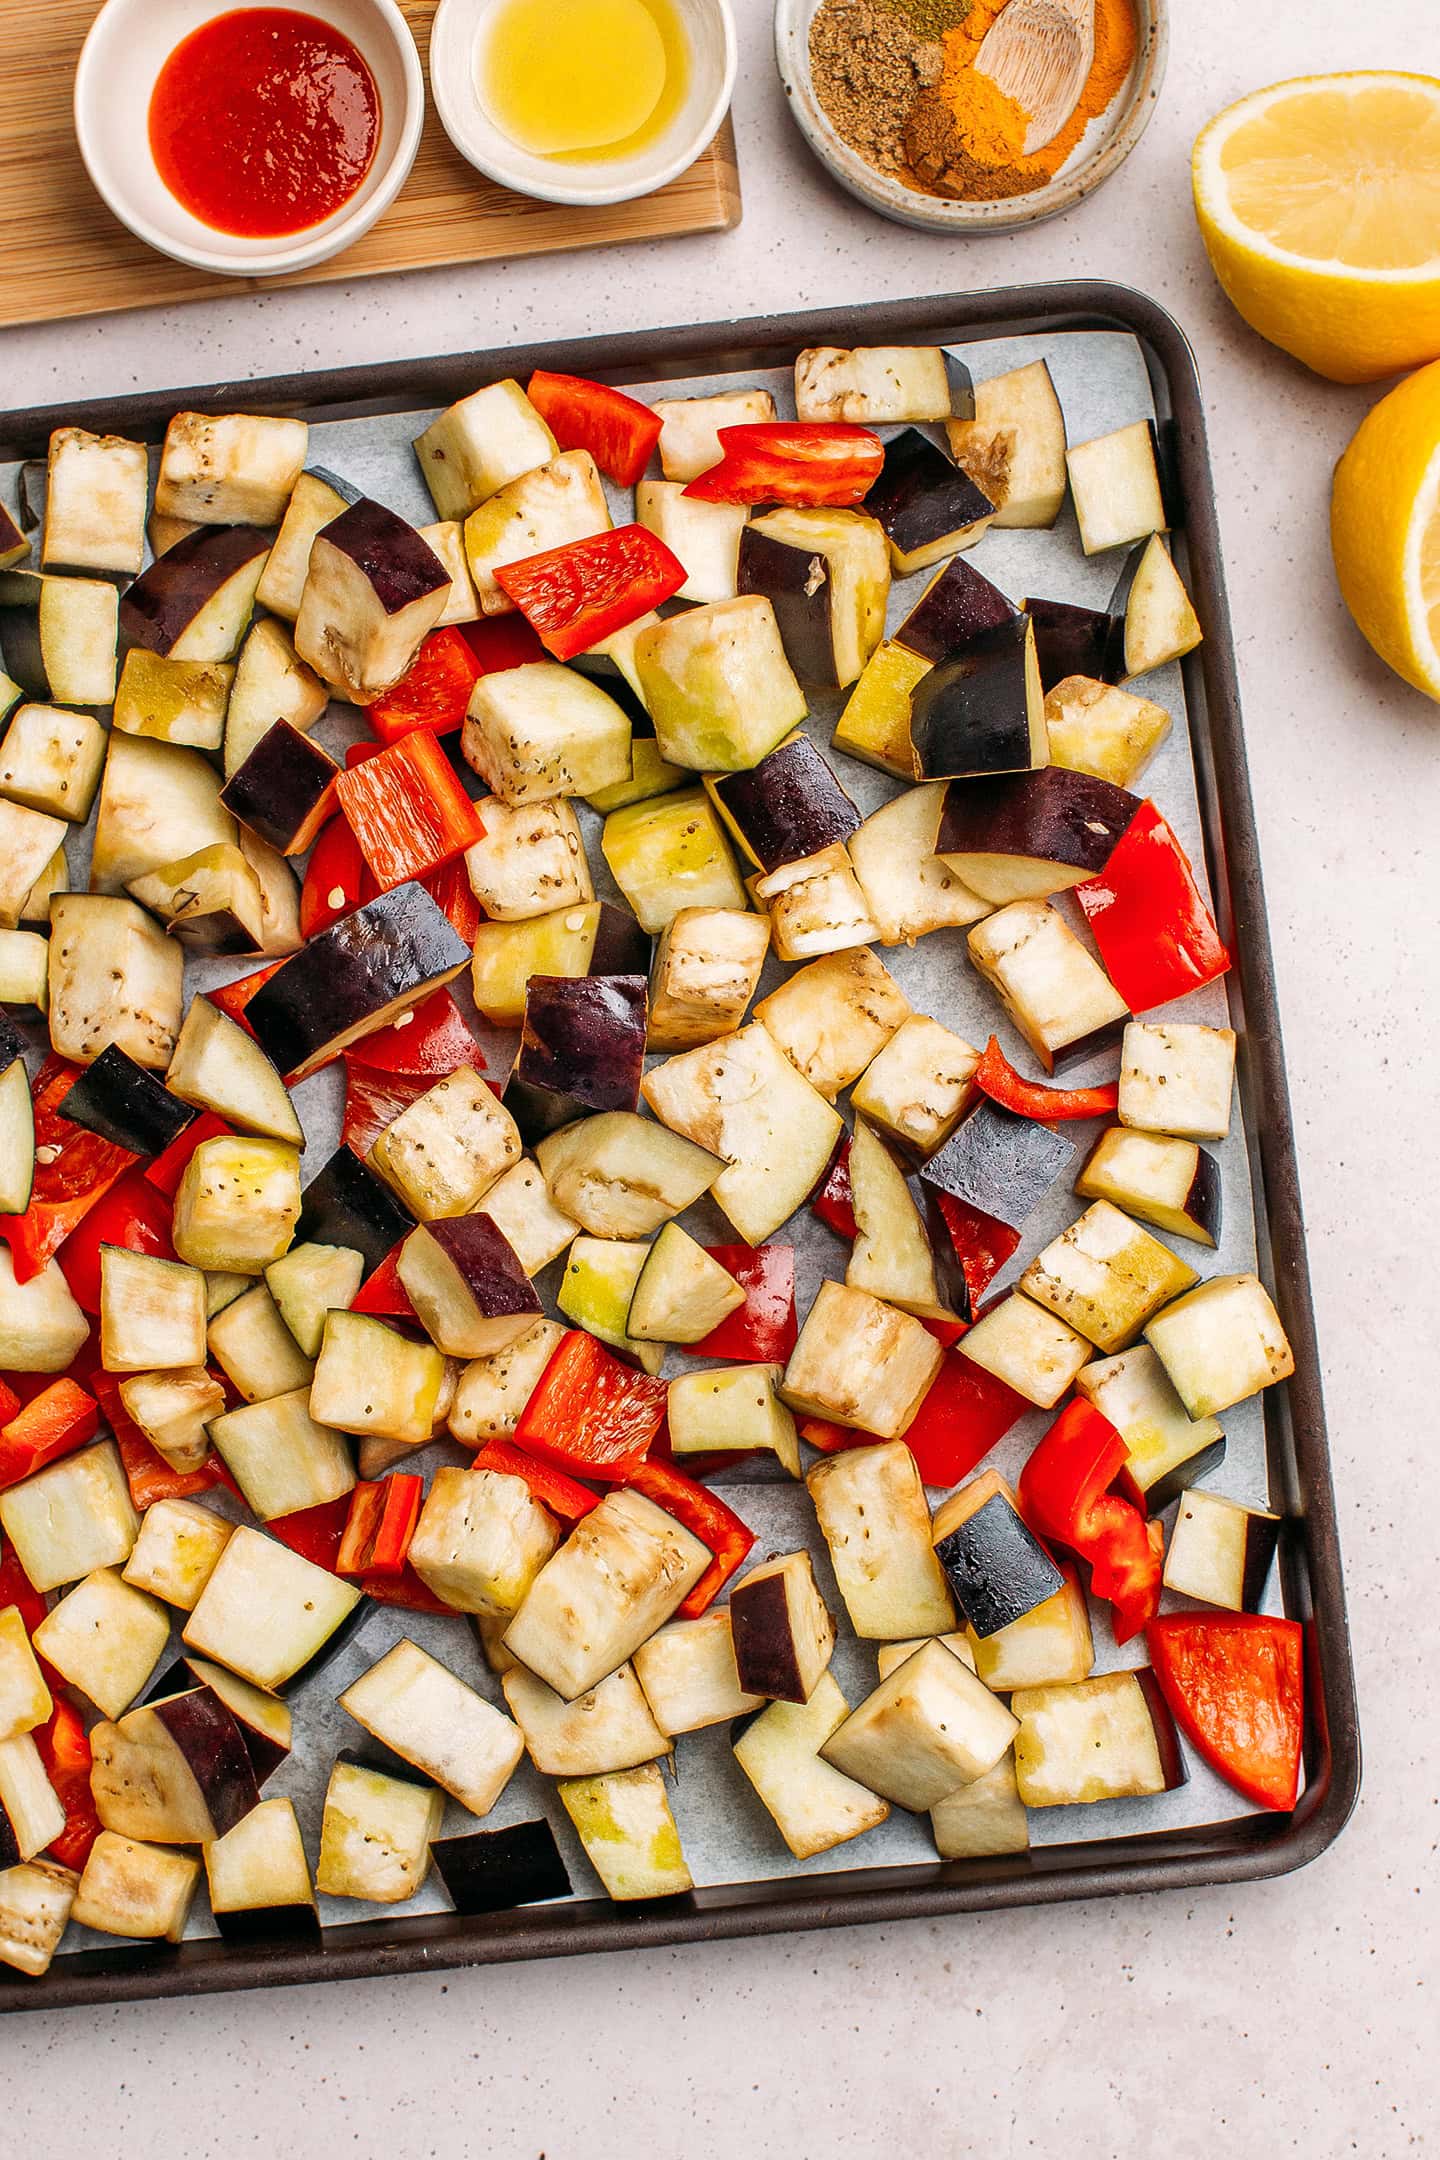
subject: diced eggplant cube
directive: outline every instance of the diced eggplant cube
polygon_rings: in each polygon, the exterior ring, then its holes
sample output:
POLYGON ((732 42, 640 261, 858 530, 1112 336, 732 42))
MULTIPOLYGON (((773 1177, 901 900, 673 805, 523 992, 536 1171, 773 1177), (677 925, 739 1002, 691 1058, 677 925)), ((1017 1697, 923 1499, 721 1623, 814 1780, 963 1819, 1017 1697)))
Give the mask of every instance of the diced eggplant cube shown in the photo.
POLYGON ((48 1004, 48 940, 36 932, 0 927, 0 1007, 43 1014, 48 1004))
POLYGON ((597 1238, 634 1239, 647 1237, 717 1184, 724 1167, 722 1157, 633 1112, 602 1112, 545 1137, 536 1152, 555 1204, 573 1217, 584 1231, 597 1238))
POLYGON ((996 505, 994 528, 1046 528, 1055 525, 1067 488, 1066 424, 1048 367, 1043 358, 973 386, 973 417, 949 419, 946 433, 951 456, 996 505))
POLYGON ((934 1637, 920 1637, 878 1645, 876 1649, 876 1663, 878 1676, 882 1681, 930 1641, 939 1641, 973 1672, 976 1668, 976 1659, 967 1635, 962 1632, 954 1632, 934 1637))
POLYGON ((937 838, 937 852, 971 889, 997 907, 1018 899, 1041 898, 1075 885, 1104 869, 1117 843, 1141 806, 1138 798, 1107 782, 1056 765, 1033 772, 999 775, 950 785, 937 838))
POLYGON ((434 1786, 387 1774, 363 1763, 340 1760, 333 1767, 325 1796, 316 1887, 325 1895, 385 1903, 405 1902, 420 1889, 430 1866, 430 1839, 438 1834, 443 1817, 443 1796, 434 1786))
POLYGON ((930 671, 933 662, 909 650, 894 638, 877 646, 843 708, 832 735, 832 747, 893 776, 912 783, 916 771, 911 729, 914 692, 930 671))
POLYGON ((573 1888, 549 1822, 542 1819, 432 1842, 432 1858, 456 1912, 469 1916, 501 1911, 571 1895, 573 1888))
POLYGON ((158 1600, 128 1585, 114 1569, 106 1566, 91 1573, 54 1606, 34 1632, 35 1651, 111 1720, 119 1717, 145 1686, 169 1639, 170 1615, 158 1600))
POLYGON ((1074 1159, 1074 1143, 1052 1127, 1008 1110, 983 1096, 946 1141, 924 1162, 920 1174, 924 1184, 1018 1230, 1074 1159))
POLYGON ((558 446, 552 433, 517 382, 507 379, 484 386, 447 408, 415 441, 415 451, 437 512, 442 519, 463 519, 500 486, 556 456, 558 446))
POLYGON ((248 832, 237 845, 219 844, 157 867, 127 882, 127 893, 163 919, 171 936, 198 953, 231 956, 294 952, 298 945, 298 891, 292 870, 248 832))
POLYGON ((723 454, 718 432, 721 428, 772 422, 777 418, 774 398, 768 390, 756 388, 726 391, 699 397, 651 400, 652 410, 663 421, 657 448, 666 480, 689 481, 719 462, 723 454))
POLYGON ((1049 1073, 1112 1043, 1128 1018, 1128 1009, 1102 969, 1054 907, 1042 899, 1011 902, 970 931, 967 944, 973 964, 998 993, 1011 1018, 1049 1073))
POLYGON ((666 761, 700 772, 738 772, 752 767, 806 717, 807 702, 785 652, 776 612, 768 598, 755 594, 694 608, 662 620, 636 639, 635 655, 643 699, 653 717, 656 742, 666 761))
POLYGON ((670 1755, 673 1743, 656 1721, 631 1664, 626 1663, 573 1702, 566 1702, 541 1680, 517 1664, 502 1676, 502 1688, 510 1709, 524 1737, 524 1748, 537 1770, 554 1777, 590 1777, 631 1769, 670 1755))
POLYGON ((319 1422, 310 1413, 311 1389, 306 1386, 252 1402, 213 1421, 209 1435, 252 1511, 263 1522, 339 1499, 354 1488, 356 1468, 341 1433, 319 1422))
POLYGON ((51 1694, 30 1643, 19 1609, 14 1605, 0 1609, 0 1745, 46 1722, 54 1709, 51 1694))
POLYGON ((560 1539, 555 1521, 532 1495, 524 1480, 489 1470, 464 1470, 447 1466, 437 1471, 425 1500, 408 1553, 409 1564, 434 1593, 458 1611, 498 1617, 512 1616, 554 1551, 560 1539))
POLYGON ((945 354, 939 347, 876 346, 849 349, 824 346, 802 350, 795 362, 795 399, 797 415, 802 422, 842 422, 867 426, 947 420, 954 407, 945 354))
POLYGON ((88 817, 101 776, 106 750, 107 734, 92 715, 38 703, 26 703, 15 712, 0 744, 0 794, 32 810, 81 825, 88 817))
POLYGON ((714 1606, 697 1619, 670 1622, 636 1650, 632 1664, 661 1730, 676 1735, 732 1720, 760 1707, 763 1697, 747 1692, 739 1683, 730 1610, 714 1606))
POLYGON ((140 647, 175 659, 208 663, 230 661, 249 623, 257 587, 268 555, 268 540, 261 531, 242 525, 219 527, 200 525, 158 556, 125 591, 119 610, 119 632, 126 649, 140 647))
POLYGON ((1258 1610, 1278 1538, 1280 1517, 1266 1511, 1247 1508, 1223 1496, 1193 1487, 1182 1495, 1167 1550, 1163 1578, 1167 1590, 1235 1612, 1258 1610))
POLYGON ((298 474, 255 595, 258 605, 292 624, 299 611, 312 544, 317 533, 359 497, 360 491, 330 471, 316 467, 298 474))
POLYGON ((828 1101, 860 1077, 910 1015, 910 1002, 881 961, 864 946, 852 951, 823 956, 783 983, 756 1007, 755 1015, 798 1070, 828 1101))
POLYGON ((303 1359, 311 1360, 319 1354, 327 1311, 350 1306, 365 1274, 364 1259, 360 1251, 344 1246, 307 1242, 294 1247, 265 1270, 266 1287, 285 1326, 303 1359))
POLYGON ((884 634, 890 578, 889 551, 884 531, 874 518, 848 509, 781 508, 752 519, 740 535, 737 588, 740 594, 761 594, 773 605, 786 655, 800 680, 844 687, 857 680, 884 634))
POLYGON ((776 1394, 782 1370, 779 1364, 739 1364, 682 1374, 670 1382, 667 1416, 671 1450, 678 1456, 758 1450, 772 1451, 783 1468, 798 1479, 801 1469, 797 1434, 793 1416, 776 1394))
POLYGON ((643 1242, 582 1235, 572 1243, 556 1301, 562 1314, 653 1376, 659 1373, 665 1354, 662 1345, 631 1338, 628 1332, 628 1314, 649 1252, 643 1242))
POLYGON ((234 1525, 210 1509, 188 1499, 166 1497, 153 1502, 143 1517, 138 1538, 122 1573, 124 1582, 186 1612, 192 1610, 232 1534, 234 1525))
POLYGON ((849 1706, 832 1674, 825 1672, 805 1704, 774 1703, 748 1720, 734 1742, 735 1758, 796 1859, 808 1858, 856 1838, 888 1818, 889 1804, 826 1762, 819 1752, 849 1715, 849 1706))
POLYGON ((10 1868, 28 1862, 51 1845, 65 1828, 67 1814, 48 1778, 34 1736, 27 1731, 0 1744, 0 1881, 10 1868))
POLYGON ((1073 603, 1028 597, 1022 605, 1034 628, 1036 653, 1043 688, 1048 696, 1071 678, 1093 679, 1102 685, 1117 684, 1124 678, 1124 622, 1107 611, 1073 603))
POLYGON ((210 416, 194 412, 177 413, 167 427, 156 488, 156 508, 161 514, 205 525, 247 524, 264 527, 278 525, 304 465, 309 433, 307 423, 299 419, 241 414, 210 416))
POLYGON ((260 1689, 275 1690, 306 1672, 360 1603, 360 1590, 246 1525, 233 1533, 183 1630, 185 1645, 217 1661, 260 1689))
POLYGON ((344 1246, 361 1254, 365 1274, 376 1268, 414 1226, 414 1217, 393 1191, 348 1149, 341 1146, 304 1189, 301 1212, 294 1231, 298 1243, 312 1241, 344 1246))
POLYGON ((957 1605, 974 1634, 981 1639, 998 1633, 1059 1593, 1064 1585, 1060 1571, 1006 1496, 998 1492, 937 1540, 936 1553, 957 1605))
POLYGON ((176 1195, 172 1237, 178 1256, 194 1268, 256 1275, 288 1249, 301 1213, 299 1154, 294 1147, 273 1139, 219 1137, 199 1143, 187 1166, 176 1195))
POLYGON ((608 1895, 615 1901, 655 1898, 689 1892, 694 1882, 686 1862, 661 1771, 654 1763, 605 1776, 560 1782, 557 1792, 608 1895))
POLYGON ((1108 1353, 1125 1348, 1155 1313, 1196 1283, 1196 1271, 1108 1201, 1098 1200, 1032 1261, 1020 1279, 1020 1289, 1108 1353))
POLYGON ((330 754, 284 719, 276 719, 232 774, 221 794, 221 800, 240 822, 286 856, 301 853, 311 846, 329 809, 331 787, 339 768, 330 754))
MULTIPOLYGON (((483 922, 476 929, 471 986, 478 1010, 495 1027, 518 1028, 522 1021, 527 983, 533 975, 573 975, 641 972, 650 964, 650 940, 628 911, 594 901, 524 920, 483 922)), ((488 798, 485 813, 488 827, 498 798, 488 798)))
POLYGON ((416 1342, 379 1319, 332 1309, 328 1316, 310 1391, 310 1414, 316 1421, 343 1431, 393 1442, 403 1447, 418 1446, 430 1439, 440 1407, 445 1374, 445 1357, 428 1342, 416 1342))
POLYGON ((72 1086, 61 1104, 65 1118, 136 1154, 155 1156, 165 1151, 191 1123, 197 1112, 139 1065, 116 1043, 111 1043, 72 1086))
POLYGON ((1255 1275, 1243 1273, 1213 1277, 1174 1302, 1148 1324, 1144 1336, 1158 1355, 1192 1420, 1214 1415, 1290 1376, 1296 1368, 1293 1353, 1269 1293, 1255 1275))
POLYGON ((912 1154, 928 1156, 941 1147, 954 1128, 971 1093, 971 1083, 980 1053, 927 1015, 910 1014, 856 1082, 852 1095, 853 1107, 912 1154))
POLYGON ((798 734, 783 742, 749 771, 726 774, 710 783, 712 795, 752 860, 768 873, 845 843, 860 826, 859 812, 825 759, 805 735, 798 734))
POLYGON ((1051 765, 1093 775, 1129 789, 1172 729, 1171 715, 1159 704, 1081 674, 1069 674, 1048 690, 1044 708, 1051 765))
POLYGON ((621 1665, 671 1615, 710 1564, 712 1556, 699 1539, 641 1494, 628 1489, 612 1492, 574 1526, 566 1542, 537 1574, 504 1638, 508 1648, 569 1702, 621 1665))
POLYGON ((961 1353, 1039 1407, 1054 1408, 1090 1357, 1088 1340, 1050 1311, 1016 1291, 1003 1298, 978 1319, 959 1344, 961 1353))
POLYGON ((1221 1224, 1222 1186, 1218 1163, 1193 1141, 1116 1126, 1109 1127, 1095 1144, 1076 1182, 1075 1189, 1081 1196, 1110 1202, 1129 1214, 1171 1233, 1213 1247, 1218 1243, 1221 1224))
POLYGON ((439 1080, 385 1129, 371 1149, 368 1162, 392 1186, 419 1222, 461 1216, 476 1208, 502 1173, 520 1159, 523 1149, 513 1117, 471 1066, 462 1066, 439 1080))
POLYGON ((115 1442, 106 1439, 55 1462, 0 1494, 0 1526, 34 1589, 43 1592, 77 1581, 95 1571, 123 1565, 133 1548, 141 1528, 115 1442))
POLYGON ((845 850, 838 847, 751 882, 755 897, 769 909, 772 939, 777 956, 785 962, 796 962, 869 944, 878 937, 878 926, 870 917, 864 895, 845 850))
POLYGON ((824 1097, 799 1073, 763 1026, 751 1025, 724 1040, 677 1055, 648 1074, 641 1089, 646 1101, 669 1128, 725 1160, 726 1166, 709 1189, 744 1241, 760 1245, 794 1213, 824 1172, 841 1129, 841 1119, 824 1097))
MULTIPOLYGON (((224 772, 227 782, 233 779, 274 725, 283 720, 303 739, 326 710, 330 693, 324 680, 299 657, 289 630, 272 619, 262 618, 248 631, 238 657, 228 703, 224 736, 224 772)), ((294 759, 298 770, 306 770, 303 758, 294 759)))
POLYGON ((224 1836, 206 1844, 203 1851, 211 1909, 223 1941, 242 1942, 317 1931, 312 1882, 293 1801, 284 1796, 262 1801, 224 1836))
POLYGON ((961 555, 947 560, 929 581, 896 630, 894 641, 903 651, 928 664, 934 664, 984 630, 991 630, 1012 619, 1019 611, 1013 602, 961 555))
POLYGON ((957 1622, 946 1580, 932 1548, 930 1517, 920 1476, 910 1451, 899 1442, 847 1450, 813 1467, 806 1481, 854 1632, 865 1639, 884 1641, 948 1632, 957 1622))
POLYGON ((725 907, 686 907, 677 912, 664 929, 657 944, 651 978, 647 1045, 651 1051, 675 1051, 694 1047, 738 1030, 758 983, 769 946, 770 930, 768 917, 725 907))
MULTIPOLYGON (((834 1420, 896 1441, 907 1430, 939 1369, 943 1353, 919 1321, 866 1292, 828 1281, 822 1283, 788 1364, 781 1389, 785 1400, 799 1414, 834 1420)), ((888 1633, 921 1632, 917 1629, 889 1629, 888 1633)))
POLYGON ((103 1830, 90 1850, 70 1911, 75 1924, 129 1939, 180 1942, 201 1872, 200 1860, 186 1854, 103 1830))
POLYGON ((706 603, 736 598, 740 545, 749 514, 745 507, 687 499, 682 482, 646 479, 637 484, 635 502, 637 521, 662 541, 683 565, 687 577, 675 597, 689 602, 706 603))
POLYGON ((592 975, 580 978, 535 976, 529 983, 519 1049, 503 1098, 525 1140, 532 1142, 591 1111, 636 1110, 644 1064, 648 1011, 646 976, 592 975))
POLYGON ((885 529, 895 573, 905 577, 977 542, 994 517, 996 507, 984 489, 918 429, 910 426, 887 442, 882 471, 865 496, 864 509, 885 529))
POLYGON ((866 818, 848 843, 848 854, 882 945, 913 944, 920 936, 942 927, 967 927, 989 912, 989 907, 935 851, 946 790, 944 783, 909 788, 866 818))
POLYGON ((94 1726, 90 1737, 93 1760, 91 1786, 98 1817, 103 1829, 151 1843, 205 1843, 226 1833, 259 1803, 259 1785, 242 1730, 227 1705, 203 1684, 142 1705, 117 1720, 94 1726))
POLYGON ((1167 522, 1156 458, 1153 425, 1144 419, 1102 437, 1094 438, 1068 450, 1067 464, 1082 545, 1087 555, 1129 544, 1165 530, 1167 522))
POLYGON ((398 1276, 431 1340, 449 1357, 485 1357, 506 1349, 525 1335, 541 1312, 539 1300, 514 1249, 488 1213, 475 1213, 416 1226, 401 1249, 398 1276))
POLYGON ((13 1865, 0 1872, 0 1964, 34 1978, 41 1977, 48 1970, 68 1924, 79 1879, 73 1870, 50 1862, 36 1861, 13 1865))
POLYGON ((602 853, 618 888, 645 932, 660 936, 681 912, 744 912, 748 906, 747 895, 719 817, 703 788, 694 788, 633 805, 607 815, 601 837, 602 853))
POLYGON ((978 634, 928 671, 912 697, 911 730, 917 778, 930 779, 1017 772, 1044 765, 1048 752, 1044 718, 1044 696, 1030 618, 1018 615, 978 634))
POLYGON ((230 664, 179 660, 135 646, 125 655, 111 718, 115 730, 212 752, 220 750, 234 669, 230 664))
POLYGON ((505 1716, 415 1643, 403 1639, 347 1688, 339 1699, 340 1706, 375 1738, 455 1798, 472 1813, 483 1818, 496 1803, 525 1751, 521 1731, 505 1716))
POLYGON ((589 904, 595 897, 582 835, 573 807, 562 797, 511 805, 497 795, 487 798, 483 806, 484 836, 465 852, 465 865, 472 890, 492 922, 525 922, 537 915, 589 904))
POLYGON ((198 1684, 220 1699, 239 1725, 259 1783, 263 1785, 292 1752, 293 1721, 290 1709, 279 1696, 262 1689, 220 1665, 194 1655, 183 1655, 150 1690, 151 1701, 198 1684))
POLYGON ((416 531, 393 511, 363 497, 321 530, 313 542, 294 635, 295 651, 332 689, 355 705, 370 705, 401 679, 448 602, 451 581, 442 564, 416 531))
POLYGON ((593 459, 587 450, 569 450, 505 483, 472 511, 463 524, 465 554, 481 611, 486 617, 515 611, 515 604, 496 578, 497 569, 610 530, 608 503, 593 459))
POLYGON ((53 1260, 23 1285, 16 1281, 9 1246, 0 1249, 0 1353, 5 1371, 64 1373, 90 1336, 90 1323, 74 1299, 58 1261, 53 1260))
POLYGON ((1149 1673, 1114 1672, 1070 1684, 1018 1690, 1010 1705, 1021 1726, 1014 1745, 1019 1795, 1027 1807, 1084 1804, 1112 1799, 1154 1796, 1186 1781, 1174 1728, 1157 1689, 1144 1685, 1149 1673))
POLYGON ((203 1364, 206 1353, 206 1299, 204 1277, 197 1269, 118 1246, 104 1244, 100 1250, 100 1321, 102 1361, 106 1372, 133 1373, 203 1364))
POLYGON ((745 1304, 747 1295, 735 1277, 676 1223, 663 1225, 636 1279, 625 1323, 626 1336, 644 1342, 691 1344, 702 1342, 727 1316, 745 1304))
POLYGON ((1008 1752, 1018 1729, 1016 1719, 963 1662, 939 1641, 929 1642, 884 1679, 827 1739, 820 1752, 825 1761, 881 1796, 918 1813, 933 1807, 962 1785, 988 1772, 1008 1752))
POLYGON ((1076 1388, 1120 1433, 1129 1451, 1128 1472, 1145 1496, 1151 1512, 1158 1514, 1183 1491, 1216 1468, 1224 1458, 1226 1445, 1223 1429, 1214 1416, 1191 1420, 1155 1351, 1144 1341, 1112 1357, 1087 1365, 1076 1377, 1076 1388))
POLYGON ((538 1164, 525 1156, 510 1169, 485 1194, 483 1211, 515 1252, 525 1276, 533 1278, 571 1244, 579 1224, 554 1204, 538 1164))
POLYGON ((146 736, 112 732, 97 809, 90 877, 92 892, 118 895, 129 881, 164 864, 216 846, 234 846, 239 832, 235 822, 219 800, 221 780, 213 765, 198 751, 146 736))
POLYGON ((845 1282, 922 1319, 945 1320, 967 1311, 967 1295, 959 1269, 937 1263, 937 1253, 899 1163, 882 1137, 857 1115, 848 1165, 856 1233, 845 1273, 845 1282))
POLYGON ((732 1587, 729 1611, 735 1673, 741 1693, 798 1703, 808 1701, 829 1664, 836 1640, 835 1624, 816 1583, 810 1553, 801 1550, 763 1563, 732 1587))
POLYGON ((931 1810, 932 1834, 939 1857, 944 1860, 989 1857, 1026 1852, 1030 1845, 1028 1817, 1019 1795, 1012 1751, 1006 1753, 990 1772, 947 1796, 931 1810))
POLYGON ((1076 1682, 1089 1677, 1095 1658, 1086 1595, 1073 1568, 1065 1569, 1061 1588, 1026 1614, 984 1638, 974 1634, 971 1639, 977 1671, 988 1687, 998 1692, 1076 1682))
POLYGON ((93 434, 76 426, 54 430, 49 440, 40 559, 47 570, 108 572, 134 577, 143 566, 149 477, 145 445, 114 435, 93 434))
POLYGON ((528 1400, 565 1332, 558 1323, 542 1318, 505 1351, 468 1363, 460 1376, 448 1421, 451 1433, 463 1446, 482 1447, 488 1440, 511 1437, 528 1400))
POLYGON ((183 952, 131 899, 68 893, 52 902, 49 965, 49 1029, 55 1054, 88 1065, 113 1041, 146 1069, 162 1070, 168 1065, 181 1024, 183 952))
POLYGON ((629 779, 631 772, 631 722, 620 704, 581 672, 544 659, 481 677, 475 684, 461 734, 461 756, 501 801, 517 806, 531 805, 558 796, 588 796, 629 779))
MULTIPOLYGON (((66 828, 63 821, 0 798, 0 925, 11 930, 30 917, 30 895, 39 880, 43 878, 57 851, 63 849, 66 828)), ((745 900, 741 887, 741 905, 745 900)))
POLYGON ((147 1439, 174 1469, 183 1473, 199 1469, 209 1452, 208 1423, 225 1411, 225 1389, 202 1364, 187 1368, 133 1374, 120 1382, 120 1397, 125 1410, 147 1439))
POLYGON ((1111 601, 1112 612, 1123 617, 1125 674, 1130 677, 1141 675, 1186 655, 1202 642, 1203 633, 1188 592, 1158 532, 1140 547, 1123 570, 1111 601))
POLYGON ((1192 1023, 1131 1021, 1125 1028, 1122 1046, 1118 1112, 1121 1125, 1193 1139, 1224 1139, 1229 1129, 1237 1039, 1233 1030, 1192 1023))

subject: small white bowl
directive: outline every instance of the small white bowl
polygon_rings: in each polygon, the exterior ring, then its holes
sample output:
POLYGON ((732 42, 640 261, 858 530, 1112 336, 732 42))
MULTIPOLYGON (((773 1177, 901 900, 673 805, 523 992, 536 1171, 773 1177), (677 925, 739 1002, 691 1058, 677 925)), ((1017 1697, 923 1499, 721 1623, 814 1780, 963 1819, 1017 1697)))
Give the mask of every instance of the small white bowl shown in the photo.
POLYGON ((526 196, 569 205, 609 205, 652 193, 684 173, 711 141, 731 102, 737 67, 736 32, 728 0, 673 0, 690 45, 690 86, 683 106, 662 134, 631 158, 560 161, 522 150, 493 123, 480 102, 476 76, 486 18, 497 0, 442 0, 432 25, 429 52, 430 88, 445 131, 460 154, 488 177, 526 196))
POLYGON ((150 151, 147 118, 154 85, 168 57, 186 36, 225 11, 224 0, 106 0, 88 33, 77 67, 74 89, 74 121, 79 148, 91 180, 114 215, 139 239, 171 258, 205 271, 238 277, 272 276, 303 270, 336 255, 368 231, 392 203, 409 175, 420 141, 425 109, 424 79, 414 39, 395 0, 300 0, 304 11, 329 23, 354 42, 373 74, 380 97, 380 136, 370 169, 354 197, 331 217, 302 231, 271 238, 227 235, 203 223, 183 207, 166 187, 150 151))

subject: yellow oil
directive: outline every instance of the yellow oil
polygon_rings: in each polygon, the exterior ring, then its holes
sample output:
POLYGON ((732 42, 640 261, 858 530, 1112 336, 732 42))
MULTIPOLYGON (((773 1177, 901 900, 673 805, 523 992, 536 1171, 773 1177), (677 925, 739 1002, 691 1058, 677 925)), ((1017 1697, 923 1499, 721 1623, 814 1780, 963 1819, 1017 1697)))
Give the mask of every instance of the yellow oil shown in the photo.
POLYGON ((490 119, 520 148, 564 162, 585 162, 629 157, 659 138, 679 111, 688 85, 689 46, 673 0, 498 0, 478 61, 477 89, 490 119))

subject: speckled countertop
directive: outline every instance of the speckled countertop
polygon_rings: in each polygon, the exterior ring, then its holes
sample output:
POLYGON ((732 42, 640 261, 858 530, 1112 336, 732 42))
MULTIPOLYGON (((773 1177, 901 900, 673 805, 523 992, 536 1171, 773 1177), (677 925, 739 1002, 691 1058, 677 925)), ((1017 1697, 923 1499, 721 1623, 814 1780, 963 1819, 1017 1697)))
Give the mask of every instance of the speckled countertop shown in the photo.
POLYGON ((634 325, 1078 275, 1127 279, 1167 304, 1195 341, 1206 390, 1289 1054, 1348 1571, 1367 1763, 1365 1798, 1342 1842, 1309 1872, 1270 1885, 678 1951, 11 2020, 3 2031, 4 2153, 69 2160, 84 2149, 213 2160, 257 2152, 402 2160, 605 2160, 783 2153, 805 2160, 893 2151, 1004 2160, 1056 2150, 1129 2160, 1410 2155, 1438 2137, 1440 1739, 1432 1707, 1436 1651, 1434 1338, 1440 1319, 1429 1240, 1440 1209, 1431 1073, 1440 1054, 1440 918, 1431 874, 1440 815, 1440 713, 1390 677, 1357 638, 1333 591, 1325 533, 1328 472, 1371 396, 1318 383, 1248 336, 1212 286, 1188 209, 1188 147, 1200 122, 1244 89, 1294 73, 1434 61, 1434 0, 1315 0, 1257 9, 1247 0, 1173 0, 1174 48, 1161 112, 1128 168, 1077 215, 1013 239, 949 243, 883 225, 834 190, 790 129, 771 67, 765 0, 738 0, 743 56, 735 112, 746 201, 745 223, 729 236, 277 295, 0 335, 4 403, 12 405, 634 325))

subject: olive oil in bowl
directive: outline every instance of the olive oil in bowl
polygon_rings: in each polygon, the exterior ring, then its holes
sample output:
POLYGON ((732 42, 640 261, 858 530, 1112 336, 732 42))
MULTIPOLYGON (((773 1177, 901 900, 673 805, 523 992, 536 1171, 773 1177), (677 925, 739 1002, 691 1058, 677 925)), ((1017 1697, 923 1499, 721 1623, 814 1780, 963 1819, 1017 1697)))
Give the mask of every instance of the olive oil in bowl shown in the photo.
POLYGON ((522 150, 562 162, 608 161, 631 157, 659 139, 685 102, 690 58, 687 38, 672 0, 497 0, 477 58, 477 91, 489 120, 522 150))

